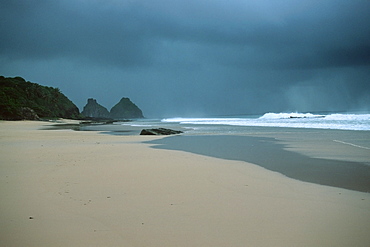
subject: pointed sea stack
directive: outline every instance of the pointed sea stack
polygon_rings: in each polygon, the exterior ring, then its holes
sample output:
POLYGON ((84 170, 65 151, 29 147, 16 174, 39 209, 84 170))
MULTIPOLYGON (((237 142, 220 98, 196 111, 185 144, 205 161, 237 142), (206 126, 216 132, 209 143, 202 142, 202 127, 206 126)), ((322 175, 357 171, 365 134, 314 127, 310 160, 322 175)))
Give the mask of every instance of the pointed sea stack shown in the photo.
POLYGON ((115 106, 113 106, 110 112, 110 117, 117 120, 122 119, 131 119, 144 118, 142 111, 128 98, 123 97, 115 106))
POLYGON ((92 98, 89 98, 87 103, 83 109, 83 111, 81 112, 84 116, 94 118, 109 118, 110 116, 110 114, 108 110, 103 106, 99 104, 98 104, 96 100, 92 98))

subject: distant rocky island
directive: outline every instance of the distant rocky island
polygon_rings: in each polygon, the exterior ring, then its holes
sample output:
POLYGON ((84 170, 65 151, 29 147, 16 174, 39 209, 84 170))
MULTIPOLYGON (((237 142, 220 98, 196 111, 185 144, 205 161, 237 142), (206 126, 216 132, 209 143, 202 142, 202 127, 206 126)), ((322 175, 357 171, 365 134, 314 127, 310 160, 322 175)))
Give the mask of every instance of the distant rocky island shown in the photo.
POLYGON ((87 103, 84 107, 82 112, 81 112, 85 117, 96 118, 102 118, 102 119, 106 118, 110 118, 110 114, 108 110, 103 106, 99 104, 98 104, 96 100, 92 98, 90 98, 87 103))
POLYGON ((82 114, 87 117, 99 119, 103 119, 108 118, 117 120, 130 119, 144 118, 143 114, 141 109, 132 102, 129 98, 123 97, 116 105, 111 108, 110 112, 103 106, 97 103, 96 99, 90 98, 87 103, 83 109, 82 114))
POLYGON ((21 77, 16 77, 12 78, 8 77, 0 76, 0 120, 36 120, 44 118, 57 118, 80 119, 104 119, 123 120, 139 118, 144 118, 142 111, 128 98, 123 97, 115 106, 113 106, 110 112, 104 107, 97 103, 95 99, 90 98, 80 114, 78 107, 70 100, 57 88, 44 86, 31 82, 27 81, 21 77))

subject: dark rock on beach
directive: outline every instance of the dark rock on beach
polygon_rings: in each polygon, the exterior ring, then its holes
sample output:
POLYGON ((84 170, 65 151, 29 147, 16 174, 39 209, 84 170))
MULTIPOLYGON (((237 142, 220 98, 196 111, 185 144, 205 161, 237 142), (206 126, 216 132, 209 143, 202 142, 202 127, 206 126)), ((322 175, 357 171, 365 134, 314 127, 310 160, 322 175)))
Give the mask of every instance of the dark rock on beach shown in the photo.
POLYGON ((180 134, 184 132, 175 130, 163 128, 158 128, 156 129, 143 129, 140 134, 141 135, 169 135, 180 134))
POLYGON ((40 119, 36 112, 32 109, 28 107, 21 107, 19 111, 19 112, 21 119, 26 120, 38 120, 40 119))

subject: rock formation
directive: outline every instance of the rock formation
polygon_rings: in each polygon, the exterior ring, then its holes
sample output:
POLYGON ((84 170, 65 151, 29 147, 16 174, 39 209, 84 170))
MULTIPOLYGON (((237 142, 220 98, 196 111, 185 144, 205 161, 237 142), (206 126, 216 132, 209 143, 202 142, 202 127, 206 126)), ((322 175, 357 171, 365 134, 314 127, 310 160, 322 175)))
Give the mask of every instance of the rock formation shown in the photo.
POLYGON ((143 129, 140 134, 141 135, 167 135, 180 134, 184 132, 175 130, 163 128, 158 128, 156 129, 143 129))
POLYGON ((83 115, 88 118, 106 119, 107 118, 118 120, 123 120, 139 118, 144 118, 141 110, 128 98, 123 97, 115 106, 113 106, 110 112, 103 106, 97 103, 96 99, 89 98, 87 103, 83 109, 82 114, 83 115))
POLYGON ((89 98, 87 104, 85 105, 81 114, 87 117, 96 118, 110 118, 110 114, 108 110, 103 106, 99 104, 98 104, 96 100, 92 98, 89 98))
POLYGON ((28 107, 21 107, 19 111, 20 115, 21 116, 23 120, 39 120, 39 117, 34 110, 28 107))
POLYGON ((127 119, 144 118, 143 115, 142 111, 128 98, 123 97, 115 106, 113 106, 110 112, 110 117, 114 119, 127 119))

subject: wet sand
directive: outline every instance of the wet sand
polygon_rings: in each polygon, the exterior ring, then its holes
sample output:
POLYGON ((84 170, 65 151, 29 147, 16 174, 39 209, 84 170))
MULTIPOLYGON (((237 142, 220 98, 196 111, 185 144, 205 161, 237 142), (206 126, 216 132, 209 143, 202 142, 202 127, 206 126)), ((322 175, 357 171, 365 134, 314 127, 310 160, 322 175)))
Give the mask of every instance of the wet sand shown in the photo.
POLYGON ((312 130, 305 129, 293 130, 295 134, 280 131, 273 136, 271 130, 267 128, 266 132, 260 132, 258 136, 222 135, 175 136, 149 142, 152 144, 156 144, 155 148, 174 150, 181 150, 198 154, 219 158, 249 162, 298 180, 364 192, 370 192, 370 148, 363 146, 358 146, 348 145, 349 142, 340 142, 336 139, 343 139, 343 133, 346 137, 349 131, 312 130), (314 137, 312 131, 322 133, 333 132, 329 137, 321 134, 314 137), (321 153, 322 158, 314 157, 312 152, 316 147, 316 153, 321 153), (295 135, 295 143, 291 140, 287 140, 286 136, 295 135), (310 138, 311 146, 306 143, 310 138), (297 140, 300 140, 301 145, 297 144, 297 140), (311 152, 311 158, 307 152, 311 152), (342 148, 339 153, 338 148, 342 148))
POLYGON ((106 135, 91 131, 86 132, 66 130, 40 130, 51 123, 21 121, 23 122, 0 122, 0 241, 3 246, 198 246, 367 246, 370 241, 370 194, 298 181, 248 162, 222 159, 188 152, 153 148, 149 141, 159 140, 163 137, 106 135))

